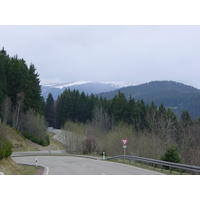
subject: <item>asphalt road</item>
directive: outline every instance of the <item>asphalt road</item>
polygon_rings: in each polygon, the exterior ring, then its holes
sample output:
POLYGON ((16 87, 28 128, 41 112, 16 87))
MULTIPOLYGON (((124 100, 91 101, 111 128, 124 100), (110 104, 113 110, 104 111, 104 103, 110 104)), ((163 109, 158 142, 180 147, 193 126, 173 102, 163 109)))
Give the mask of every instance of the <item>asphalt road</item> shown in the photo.
POLYGON ((23 164, 36 165, 36 158, 37 160, 37 164, 42 166, 45 167, 44 173, 42 174, 47 175, 163 175, 162 173, 156 172, 149 170, 123 164, 111 162, 109 161, 98 160, 81 157, 65 156, 25 156, 21 157, 12 157, 13 160, 17 163, 23 164))

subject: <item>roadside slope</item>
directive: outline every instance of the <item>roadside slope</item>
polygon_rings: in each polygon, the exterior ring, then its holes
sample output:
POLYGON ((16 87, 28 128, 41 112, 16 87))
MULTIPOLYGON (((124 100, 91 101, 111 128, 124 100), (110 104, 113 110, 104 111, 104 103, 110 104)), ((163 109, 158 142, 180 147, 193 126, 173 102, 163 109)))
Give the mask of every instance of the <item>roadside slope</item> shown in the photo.
POLYGON ((13 148, 12 147, 12 151, 26 151, 31 150, 29 151, 38 150, 43 150, 47 148, 40 145, 36 144, 25 138, 18 132, 12 128, 6 125, 1 123, 0 126, 0 130, 5 136, 12 144, 13 148))

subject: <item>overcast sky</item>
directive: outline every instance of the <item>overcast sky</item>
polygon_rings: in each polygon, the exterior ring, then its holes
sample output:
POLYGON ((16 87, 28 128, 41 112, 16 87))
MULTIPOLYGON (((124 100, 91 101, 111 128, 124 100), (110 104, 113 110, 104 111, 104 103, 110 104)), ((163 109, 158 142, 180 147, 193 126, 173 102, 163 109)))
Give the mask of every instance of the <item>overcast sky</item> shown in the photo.
POLYGON ((19 58, 23 58, 26 62, 28 66, 33 62, 40 76, 41 84, 57 82, 65 82, 82 80, 91 81, 125 81, 139 84, 156 80, 171 80, 194 86, 200 89, 200 26, 161 26, 157 25, 153 26, 126 25, 104 25, 79 25, 35 26, 10 26, 0 25, 0 43, 11 57, 17 54, 19 58))

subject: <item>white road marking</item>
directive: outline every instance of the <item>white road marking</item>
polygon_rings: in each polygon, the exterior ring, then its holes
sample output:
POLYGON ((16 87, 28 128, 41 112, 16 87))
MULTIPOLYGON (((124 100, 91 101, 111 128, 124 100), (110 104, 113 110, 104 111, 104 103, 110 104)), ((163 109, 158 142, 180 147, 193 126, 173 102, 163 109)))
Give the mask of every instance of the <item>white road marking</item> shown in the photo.
POLYGON ((102 175, 106 175, 107 174, 101 173, 102 175))
POLYGON ((92 167, 91 170, 94 170, 92 167))
POLYGON ((83 167, 87 167, 86 166, 82 164, 83 167))
POLYGON ((47 170, 46 175, 48 175, 49 171, 49 169, 46 165, 47 170))

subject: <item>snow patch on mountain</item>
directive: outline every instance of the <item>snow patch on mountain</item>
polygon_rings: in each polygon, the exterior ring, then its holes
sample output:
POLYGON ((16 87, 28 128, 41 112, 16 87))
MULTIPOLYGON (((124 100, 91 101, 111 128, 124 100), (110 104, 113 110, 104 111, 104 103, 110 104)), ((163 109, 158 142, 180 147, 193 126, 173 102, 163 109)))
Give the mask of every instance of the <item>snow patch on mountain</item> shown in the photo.
POLYGON ((108 81, 104 82, 101 83, 105 84, 111 84, 111 86, 116 87, 116 89, 130 86, 134 86, 137 84, 127 82, 119 81, 115 81, 111 82, 108 81))
POLYGON ((57 88, 62 89, 68 87, 74 86, 77 85, 81 85, 89 83, 92 83, 92 81, 76 81, 74 82, 60 83, 54 83, 44 84, 43 86, 54 88, 57 88))
POLYGON ((54 88, 56 88, 61 89, 70 87, 75 86, 82 85, 90 83, 95 84, 104 84, 109 85, 117 89, 119 88, 131 86, 133 86, 137 85, 132 83, 120 81, 109 81, 103 82, 87 81, 72 81, 74 82, 60 83, 54 83, 44 84, 43 86, 54 88))
POLYGON ((111 91, 125 87, 131 86, 135 86, 136 84, 126 82, 122 81, 108 81, 104 82, 86 81, 71 81, 73 82, 57 83, 51 83, 43 85, 42 86, 42 96, 46 99, 49 93, 51 93, 52 94, 54 99, 58 99, 56 98, 66 89, 74 90, 74 89, 79 91, 80 93, 83 92, 84 92, 89 95, 92 94, 98 94, 103 92, 107 92, 111 91))

